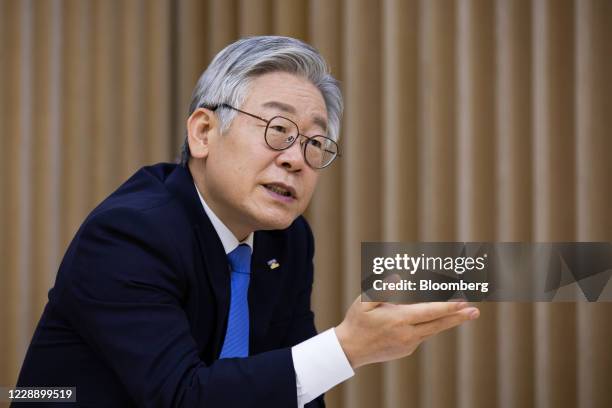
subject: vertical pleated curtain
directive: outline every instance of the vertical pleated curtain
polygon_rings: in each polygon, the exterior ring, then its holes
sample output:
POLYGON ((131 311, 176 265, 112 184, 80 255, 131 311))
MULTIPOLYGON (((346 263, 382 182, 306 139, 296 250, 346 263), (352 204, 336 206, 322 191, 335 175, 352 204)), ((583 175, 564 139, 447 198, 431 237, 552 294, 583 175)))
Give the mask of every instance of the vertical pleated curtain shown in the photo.
MULTIPOLYGON (((319 48, 342 83, 346 106, 341 138, 342 158, 324 173, 307 214, 316 236, 316 271, 313 303, 320 331, 339 323, 360 289, 360 241, 612 241, 612 2, 608 0, 207 0, 0 0, 0 385, 13 385, 65 248, 89 210, 144 164, 176 160, 183 137, 186 111, 196 79, 215 53, 233 40, 247 35, 278 34, 300 38, 319 48)), ((481 319, 427 341, 409 359, 361 368, 353 379, 327 393, 329 407, 360 407, 484 408, 494 407, 591 408, 612 406, 612 303, 493 303, 481 305, 481 319)))

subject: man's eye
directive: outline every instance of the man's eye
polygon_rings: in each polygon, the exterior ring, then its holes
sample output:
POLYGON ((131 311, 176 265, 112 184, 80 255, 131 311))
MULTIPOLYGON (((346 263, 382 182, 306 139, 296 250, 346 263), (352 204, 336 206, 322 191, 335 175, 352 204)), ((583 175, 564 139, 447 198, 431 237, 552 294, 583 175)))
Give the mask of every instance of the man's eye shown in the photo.
POLYGON ((282 133, 286 133, 287 130, 286 127, 278 125, 271 126, 272 130, 282 133))
POLYGON ((310 142, 311 145, 317 148, 321 149, 322 147, 322 142, 320 141, 311 139, 310 142))

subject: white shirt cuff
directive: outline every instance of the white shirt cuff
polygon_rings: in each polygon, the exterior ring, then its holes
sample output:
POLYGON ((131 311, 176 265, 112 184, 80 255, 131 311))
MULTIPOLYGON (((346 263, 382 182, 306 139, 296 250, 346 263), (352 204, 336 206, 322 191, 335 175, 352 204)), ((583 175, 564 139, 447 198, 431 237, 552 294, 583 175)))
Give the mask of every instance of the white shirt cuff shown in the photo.
POLYGON ((354 372, 346 356, 343 351, 333 328, 332 328, 296 345, 291 349, 296 379, 298 406, 300 408, 335 386, 353 376, 354 372))

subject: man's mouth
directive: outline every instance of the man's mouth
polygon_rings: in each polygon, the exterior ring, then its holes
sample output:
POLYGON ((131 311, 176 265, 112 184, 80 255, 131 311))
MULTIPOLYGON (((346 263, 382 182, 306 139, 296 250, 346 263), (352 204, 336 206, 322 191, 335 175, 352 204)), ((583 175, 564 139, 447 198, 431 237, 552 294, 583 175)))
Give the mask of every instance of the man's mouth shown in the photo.
POLYGON ((267 189, 275 193, 286 197, 290 197, 295 198, 295 191, 290 187, 278 184, 274 183, 276 184, 264 184, 263 186, 267 189))

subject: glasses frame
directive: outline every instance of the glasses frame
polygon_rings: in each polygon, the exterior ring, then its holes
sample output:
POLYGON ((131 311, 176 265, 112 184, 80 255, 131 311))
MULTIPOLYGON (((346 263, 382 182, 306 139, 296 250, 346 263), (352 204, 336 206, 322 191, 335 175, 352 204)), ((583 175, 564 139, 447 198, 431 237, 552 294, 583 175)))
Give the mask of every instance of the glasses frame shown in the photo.
MULTIPOLYGON (((326 168, 334 162, 336 158, 341 157, 339 146, 334 140, 326 136, 322 135, 307 136, 301 133, 300 134, 299 126, 292 120, 281 115, 277 115, 268 120, 259 116, 242 110, 225 103, 224 104, 209 106, 203 105, 199 106, 205 108, 215 111, 220 108, 227 108, 233 110, 260 120, 266 123, 266 126, 264 134, 264 139, 268 147, 273 150, 278 151, 286 150, 293 146, 300 136, 306 139, 306 143, 303 143, 301 147, 303 156, 306 163, 312 168, 318 170, 326 168), (277 118, 281 118, 290 122, 294 125, 297 130, 297 136, 288 146, 281 148, 275 148, 269 144, 267 138, 268 128, 271 122, 277 118), (336 153, 332 160, 323 167, 315 167, 309 162, 306 156, 306 149, 311 140, 316 137, 323 138, 328 140, 336 146, 336 153)), ((329 154, 334 152, 326 150, 329 154)))

